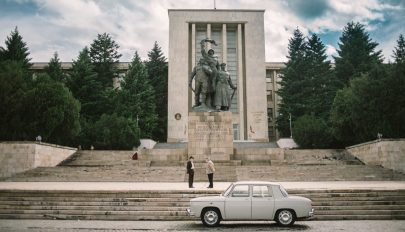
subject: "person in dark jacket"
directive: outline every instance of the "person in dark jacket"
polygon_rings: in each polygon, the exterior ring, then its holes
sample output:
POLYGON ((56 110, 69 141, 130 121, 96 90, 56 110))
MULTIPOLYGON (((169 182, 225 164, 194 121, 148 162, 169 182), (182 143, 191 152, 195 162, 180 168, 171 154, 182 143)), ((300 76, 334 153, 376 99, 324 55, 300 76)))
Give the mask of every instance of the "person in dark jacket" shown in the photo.
POLYGON ((188 161, 187 164, 187 173, 189 176, 188 182, 189 184, 189 188, 194 188, 193 184, 194 176, 194 165, 193 160, 194 160, 193 156, 190 156, 188 161))

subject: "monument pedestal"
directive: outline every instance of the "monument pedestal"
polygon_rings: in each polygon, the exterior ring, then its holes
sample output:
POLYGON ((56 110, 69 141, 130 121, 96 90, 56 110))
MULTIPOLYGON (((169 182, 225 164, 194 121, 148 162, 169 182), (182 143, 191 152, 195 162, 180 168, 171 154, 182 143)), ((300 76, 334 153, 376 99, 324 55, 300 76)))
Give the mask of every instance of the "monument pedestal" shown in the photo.
POLYGON ((225 112, 190 112, 188 118, 189 118, 188 125, 188 155, 193 156, 195 160, 205 160, 206 157, 210 157, 212 161, 219 160, 230 160, 230 157, 233 152, 233 136, 232 113, 227 111, 225 112))

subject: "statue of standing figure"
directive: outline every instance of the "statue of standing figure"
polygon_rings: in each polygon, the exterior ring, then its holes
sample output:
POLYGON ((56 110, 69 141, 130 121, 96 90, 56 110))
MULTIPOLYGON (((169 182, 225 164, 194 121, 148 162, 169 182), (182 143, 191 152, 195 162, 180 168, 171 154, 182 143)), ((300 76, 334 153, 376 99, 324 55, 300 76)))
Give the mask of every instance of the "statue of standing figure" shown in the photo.
POLYGON ((236 90, 236 87, 232 84, 229 73, 225 69, 226 63, 222 64, 220 69, 218 60, 214 55, 215 53, 213 49, 206 50, 206 43, 208 42, 214 45, 217 45, 215 41, 207 38, 200 42, 202 58, 197 63, 189 77, 189 87, 193 90, 195 97, 195 103, 193 107, 193 111, 204 112, 210 112, 214 110, 218 111, 223 110, 229 110, 231 99, 228 89, 228 85, 230 85, 232 89, 236 90), (195 77, 195 89, 192 88, 192 82, 195 77))
POLYGON ((221 69, 218 73, 218 74, 215 80, 214 78, 215 87, 214 104, 217 111, 228 111, 231 105, 233 94, 232 95, 229 93, 229 89, 228 86, 230 86, 234 91, 235 92, 237 88, 233 85, 229 72, 226 71, 226 65, 227 64, 223 63, 221 65, 221 69))

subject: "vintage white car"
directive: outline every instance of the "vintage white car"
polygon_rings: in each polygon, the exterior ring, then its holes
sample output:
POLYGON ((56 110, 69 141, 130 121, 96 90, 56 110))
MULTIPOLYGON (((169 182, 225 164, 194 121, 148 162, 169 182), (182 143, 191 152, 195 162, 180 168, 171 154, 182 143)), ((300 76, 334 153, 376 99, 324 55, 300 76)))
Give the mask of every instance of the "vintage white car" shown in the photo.
POLYGON ((219 225, 221 220, 273 220, 283 226, 292 226, 297 219, 304 219, 312 217, 314 213, 311 200, 307 198, 296 196, 289 196, 285 189, 279 183, 267 182, 250 181, 248 182, 236 182, 232 184, 219 196, 198 197, 190 200, 190 207, 186 209, 190 216, 200 217, 204 225, 212 227, 219 225))

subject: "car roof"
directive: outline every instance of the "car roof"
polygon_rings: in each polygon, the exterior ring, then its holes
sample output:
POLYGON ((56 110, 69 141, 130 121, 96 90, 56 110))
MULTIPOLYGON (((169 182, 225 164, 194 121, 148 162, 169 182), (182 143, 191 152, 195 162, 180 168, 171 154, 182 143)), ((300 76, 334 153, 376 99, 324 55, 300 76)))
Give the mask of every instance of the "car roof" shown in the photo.
POLYGON ((266 185, 280 185, 279 183, 266 181, 240 181, 232 183, 235 185, 244 184, 248 184, 253 185, 251 184, 266 185))

